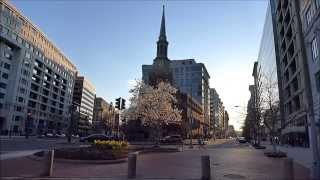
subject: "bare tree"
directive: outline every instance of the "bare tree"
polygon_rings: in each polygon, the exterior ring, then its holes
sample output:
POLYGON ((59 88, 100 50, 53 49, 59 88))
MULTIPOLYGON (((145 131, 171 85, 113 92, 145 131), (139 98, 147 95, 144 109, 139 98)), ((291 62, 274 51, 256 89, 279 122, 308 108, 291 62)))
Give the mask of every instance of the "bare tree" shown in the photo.
POLYGON ((273 148, 274 152, 276 152, 276 144, 275 139, 281 134, 281 130, 285 127, 280 127, 279 110, 279 101, 278 86, 276 74, 275 69, 270 70, 272 71, 262 73, 261 80, 261 95, 262 99, 261 103, 262 117, 263 123, 268 130, 269 130, 269 134, 272 140, 271 141, 273 148))

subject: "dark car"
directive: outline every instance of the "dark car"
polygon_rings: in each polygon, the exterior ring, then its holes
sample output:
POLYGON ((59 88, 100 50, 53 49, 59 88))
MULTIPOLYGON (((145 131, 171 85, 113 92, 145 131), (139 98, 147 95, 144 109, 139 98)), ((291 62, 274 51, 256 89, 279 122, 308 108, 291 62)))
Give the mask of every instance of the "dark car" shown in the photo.
POLYGON ((243 137, 238 137, 238 142, 241 143, 246 143, 247 142, 245 138, 243 137))
POLYGON ((167 136, 160 140, 161 143, 172 144, 172 143, 176 143, 180 144, 183 143, 183 140, 181 136, 179 135, 170 135, 172 136, 167 136))
POLYGON ((85 137, 81 137, 80 140, 80 142, 89 142, 91 143, 95 141, 96 140, 107 140, 111 139, 107 136, 103 134, 93 134, 85 137))

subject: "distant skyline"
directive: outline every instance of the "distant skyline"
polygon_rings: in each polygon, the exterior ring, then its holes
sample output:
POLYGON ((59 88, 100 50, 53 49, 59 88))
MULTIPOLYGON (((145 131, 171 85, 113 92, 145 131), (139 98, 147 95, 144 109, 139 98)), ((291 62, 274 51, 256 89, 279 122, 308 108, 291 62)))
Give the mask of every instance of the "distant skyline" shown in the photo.
MULTIPOLYGON (((48 1, 29 0, 31 1, 12 0, 12 3, 27 17, 45 33, 54 43, 77 67, 80 73, 90 80, 96 87, 98 96, 105 98, 108 102, 113 101, 118 97, 129 97, 128 90, 132 85, 133 80, 141 78, 141 64, 151 64, 156 55, 156 43, 159 33, 162 7, 163 1, 104 1, 100 0, 92 1, 48 1)), ((230 116, 230 124, 234 125, 237 131, 240 128, 244 110, 250 95, 248 85, 252 83, 252 75, 253 62, 257 60, 267 6, 267 1, 231 1, 169 1, 165 2, 166 10, 166 27, 169 44, 168 55, 170 59, 186 59, 193 58, 198 62, 204 63, 211 77, 209 85, 217 90, 230 116)))

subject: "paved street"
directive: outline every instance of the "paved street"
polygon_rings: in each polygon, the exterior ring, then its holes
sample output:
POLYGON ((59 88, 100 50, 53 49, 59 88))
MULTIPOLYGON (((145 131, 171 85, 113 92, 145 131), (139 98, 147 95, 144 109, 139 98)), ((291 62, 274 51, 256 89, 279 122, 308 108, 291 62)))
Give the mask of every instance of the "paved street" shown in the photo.
MULTIPOLYGON (((200 149, 196 146, 192 149, 185 148, 184 152, 172 153, 142 154, 138 156, 137 169, 137 175, 138 179, 199 179, 201 172, 201 163, 200 161, 201 155, 210 155, 211 161, 211 172, 216 179, 255 179, 259 180, 263 179, 278 180, 283 179, 283 166, 282 168, 283 159, 273 159, 265 157, 262 150, 258 150, 254 149, 247 144, 239 144, 232 139, 222 144, 216 145, 209 145, 204 149, 200 149)), ((55 162, 54 169, 54 177, 66 177, 71 178, 105 177, 117 179, 125 179, 127 171, 127 163, 107 165, 103 164, 75 164, 55 162)), ((8 166, 0 168, 2 176, 15 176, 19 175, 30 176, 37 176, 43 168, 43 162, 33 160, 29 158, 21 158, 19 159, 14 159, 1 161, 3 166, 5 164, 8 166), (15 172, 9 171, 10 165, 15 167, 15 172), (27 166, 27 172, 22 169, 27 166)), ((300 165, 294 164, 296 180, 307 180, 308 170, 300 165)))
MULTIPOLYGON (((4 138, 2 137, 0 140, 1 145, 0 152, 1 153, 5 153, 15 151, 33 150, 42 149, 47 149, 64 146, 69 143, 67 143, 67 138, 41 138, 31 137, 28 139, 23 138, 25 137, 4 138)), ((74 142, 78 142, 78 140, 74 140, 74 142)))
POLYGON ((43 138, 29 137, 29 139, 25 139, 24 137, 11 137, 13 138, 5 137, 1 137, 0 140, 0 160, 12 158, 25 156, 33 154, 35 152, 42 150, 46 150, 56 148, 67 147, 71 147, 78 146, 79 144, 78 139, 74 139, 72 144, 67 143, 67 139, 65 138, 43 138))

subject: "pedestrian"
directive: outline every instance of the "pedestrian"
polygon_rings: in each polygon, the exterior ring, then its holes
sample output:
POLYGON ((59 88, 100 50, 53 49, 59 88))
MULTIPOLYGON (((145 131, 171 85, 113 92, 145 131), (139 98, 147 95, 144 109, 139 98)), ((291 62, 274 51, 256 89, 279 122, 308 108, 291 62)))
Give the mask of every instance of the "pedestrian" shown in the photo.
POLYGON ((198 139, 199 149, 205 149, 204 144, 204 142, 202 138, 201 137, 198 139))

